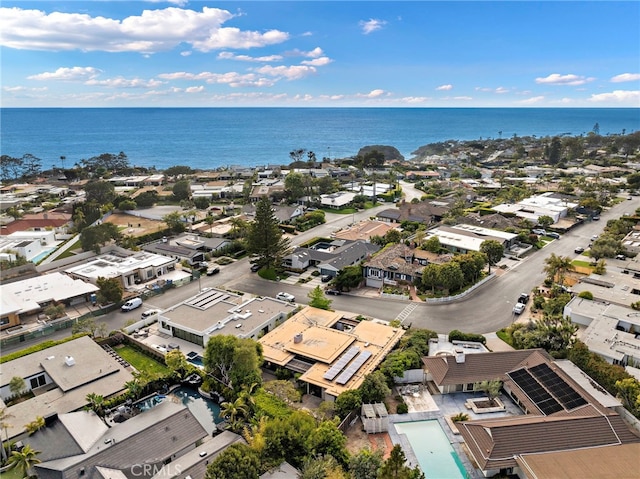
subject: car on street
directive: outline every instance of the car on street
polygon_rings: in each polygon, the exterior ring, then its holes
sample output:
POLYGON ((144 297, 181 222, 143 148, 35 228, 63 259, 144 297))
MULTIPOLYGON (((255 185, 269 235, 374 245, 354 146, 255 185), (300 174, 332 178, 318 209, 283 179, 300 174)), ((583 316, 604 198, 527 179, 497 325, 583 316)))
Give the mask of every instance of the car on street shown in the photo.
POLYGON ((623 254, 619 254, 614 257, 618 260, 625 260, 626 258, 627 257, 623 254))
POLYGON ((252 264, 250 270, 252 271, 250 272, 255 272, 259 271, 261 267, 258 263, 253 263, 255 264, 252 264))
POLYGON ((295 296, 285 292, 280 292, 276 295, 276 299, 289 302, 294 302, 295 300, 295 296))
POLYGON ((121 311, 126 312, 131 311, 137 308, 142 306, 143 302, 141 298, 136 297, 128 300, 121 307, 121 311))
POLYGON ((581 247, 576 247, 574 250, 575 253, 578 254, 582 254, 585 250, 585 248, 581 247))
POLYGON ((592 221, 599 221, 600 219, 600 217, 598 216, 594 216, 593 218, 592 216, 592 221))
POLYGON ((207 271, 207 276, 212 276, 219 273, 220 272, 220 268, 216 266, 215 267, 209 268, 207 271))
POLYGON ((334 288, 325 290, 325 293, 328 295, 341 295, 341 291, 337 289, 332 289, 334 288))
POLYGON ((598 235, 593 235, 591 238, 592 241, 594 241, 598 239, 598 235))
POLYGON ((549 237, 556 239, 560 239, 560 234, 556 232, 547 232, 546 236, 549 237))
POLYGON ((151 316, 153 316, 160 313, 162 311, 158 309, 151 309, 144 311, 141 315, 141 319, 145 319, 151 316))
POLYGON ((525 304, 519 302, 515 304, 513 308, 513 313, 516 315, 520 315, 525 310, 526 306, 525 304))
POLYGON ((519 297, 517 302, 523 304, 527 304, 529 300, 529 295, 526 293, 521 293, 519 297))

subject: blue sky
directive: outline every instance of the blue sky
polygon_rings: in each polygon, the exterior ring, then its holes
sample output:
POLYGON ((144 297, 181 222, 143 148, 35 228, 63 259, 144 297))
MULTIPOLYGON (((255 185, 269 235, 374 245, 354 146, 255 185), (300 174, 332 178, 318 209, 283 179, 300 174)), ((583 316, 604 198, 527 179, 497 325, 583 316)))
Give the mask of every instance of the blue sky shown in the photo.
POLYGON ((51 0, 38 2, 3 0, 0 8, 1 100, 2 107, 52 107, 187 106, 238 107, 246 106, 329 107, 640 107, 640 1, 500 1, 496 2, 302 1, 88 1, 51 0))

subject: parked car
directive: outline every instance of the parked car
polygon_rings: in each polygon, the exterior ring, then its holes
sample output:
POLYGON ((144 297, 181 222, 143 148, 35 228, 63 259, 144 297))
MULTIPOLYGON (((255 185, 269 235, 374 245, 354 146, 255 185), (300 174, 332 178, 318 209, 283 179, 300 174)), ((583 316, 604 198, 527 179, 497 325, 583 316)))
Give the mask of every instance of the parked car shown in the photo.
POLYGON ((585 250, 585 248, 581 247, 576 247, 574 251, 577 254, 582 254, 585 250))
POLYGON ((521 293, 519 297, 517 302, 520 303, 524 304, 526 305, 528 303, 529 299, 529 295, 526 293, 521 293))
POLYGON ((293 302, 295 301, 295 296, 285 292, 280 292, 276 295, 276 299, 284 301, 293 302))
POLYGON ((341 291, 337 289, 328 289, 324 292, 328 295, 341 295, 341 291))
POLYGON ((555 232, 547 232, 546 236, 549 237, 556 239, 560 239, 560 234, 555 232))
POLYGON ((207 271, 207 276, 212 276, 219 273, 220 272, 220 268, 216 266, 215 267, 209 268, 207 271))
POLYGON ((261 266, 257 263, 253 263, 255 264, 252 264, 250 269, 252 273, 253 272, 256 272, 260 270, 261 268, 261 266))
POLYGON ((593 235, 591 238, 592 241, 594 241, 598 239, 598 235, 593 235))
POLYGON ((332 277, 331 275, 326 274, 321 276, 321 281, 323 282, 327 282, 331 281, 332 277))
POLYGON ((525 304, 519 302, 515 304, 513 308, 513 313, 516 315, 520 315, 525 309, 525 304))
POLYGON ((542 236, 547 236, 546 230, 538 228, 530 230, 534 233, 534 234, 542 236))
POLYGON ((625 260, 626 258, 627 257, 623 254, 619 254, 614 257, 618 260, 625 260))
POLYGON ((151 310, 144 311, 141 315, 141 319, 145 319, 149 317, 160 313, 161 311, 158 309, 149 309, 151 310))
POLYGON ((127 301, 120 307, 123 312, 127 312, 135 309, 141 306, 142 306, 143 302, 141 298, 137 297, 131 299, 127 301))
POLYGON ((592 219, 592 221, 599 221, 600 219, 600 217, 598 216, 593 216, 592 219))

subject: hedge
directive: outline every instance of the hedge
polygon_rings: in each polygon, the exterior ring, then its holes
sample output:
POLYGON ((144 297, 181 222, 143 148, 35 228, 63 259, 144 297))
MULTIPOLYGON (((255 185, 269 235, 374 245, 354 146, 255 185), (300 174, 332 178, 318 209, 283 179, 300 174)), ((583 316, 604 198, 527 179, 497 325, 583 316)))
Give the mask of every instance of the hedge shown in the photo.
POLYGON ((486 339, 483 335, 479 334, 469 333, 464 333, 458 330, 452 330, 449 334, 449 341, 453 341, 455 340, 462 341, 475 342, 479 342, 486 345, 486 339))

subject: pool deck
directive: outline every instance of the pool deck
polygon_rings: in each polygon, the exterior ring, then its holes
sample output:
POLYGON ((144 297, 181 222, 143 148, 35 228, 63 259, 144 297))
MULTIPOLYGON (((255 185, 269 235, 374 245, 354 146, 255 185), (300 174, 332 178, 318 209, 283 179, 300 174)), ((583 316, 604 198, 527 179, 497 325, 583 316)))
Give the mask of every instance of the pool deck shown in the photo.
POLYGON ((431 395, 427 390, 421 390, 417 396, 406 394, 403 398, 409 407, 409 412, 405 414, 389 414, 389 428, 388 433, 392 443, 401 445, 408 463, 412 466, 419 466, 419 463, 411 445, 404 434, 399 434, 392 424, 397 423, 431 420, 438 420, 439 423, 464 466, 468 474, 467 478, 478 479, 485 478, 478 469, 472 465, 463 448, 464 442, 459 434, 455 434, 445 419, 461 412, 467 414, 470 420, 485 419, 517 415, 522 415, 521 410, 501 393, 500 398, 506 406, 506 410, 501 412, 477 414, 466 407, 465 403, 468 399, 479 396, 482 394, 464 393, 458 393, 439 395, 431 395))

